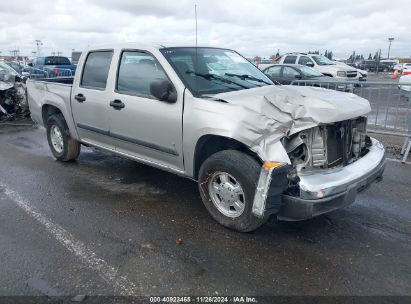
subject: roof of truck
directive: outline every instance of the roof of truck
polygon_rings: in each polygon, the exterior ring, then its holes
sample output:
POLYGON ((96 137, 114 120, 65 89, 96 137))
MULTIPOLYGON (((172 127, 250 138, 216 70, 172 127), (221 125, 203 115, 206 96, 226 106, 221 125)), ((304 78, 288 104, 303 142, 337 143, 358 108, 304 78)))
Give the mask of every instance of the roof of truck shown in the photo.
MULTIPOLYGON (((116 43, 93 45, 86 48, 85 51, 96 50, 120 49, 125 49, 129 48, 132 49, 153 50, 158 50, 164 48, 168 48, 191 47, 196 47, 196 46, 194 45, 166 45, 158 43, 147 44, 136 42, 130 42, 126 43, 116 43)), ((200 45, 202 46, 197 46, 198 47, 201 48, 213 48, 230 49, 228 48, 220 47, 206 46, 200 45)))

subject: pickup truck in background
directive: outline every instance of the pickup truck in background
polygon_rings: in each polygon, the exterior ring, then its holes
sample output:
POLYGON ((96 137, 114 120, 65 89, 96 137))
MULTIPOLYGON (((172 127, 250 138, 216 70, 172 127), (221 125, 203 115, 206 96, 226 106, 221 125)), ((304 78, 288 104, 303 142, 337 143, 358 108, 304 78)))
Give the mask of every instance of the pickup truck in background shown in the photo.
POLYGON ((72 64, 67 57, 59 56, 48 56, 44 57, 38 57, 32 60, 28 65, 34 68, 46 71, 50 77, 65 76, 74 76, 76 69, 76 65, 72 64))
POLYGON ((310 67, 318 71, 326 76, 348 81, 355 81, 358 79, 357 70, 349 66, 338 65, 326 57, 321 55, 316 54, 298 53, 290 53, 282 56, 278 61, 279 64, 296 64, 305 65, 310 67))
POLYGON ((315 87, 277 86, 251 63, 233 50, 204 47, 171 47, 128 44, 88 49, 82 53, 75 77, 27 81, 28 98, 32 119, 46 127, 47 138, 52 153, 58 161, 72 161, 79 156, 81 144, 96 147, 197 181, 203 203, 213 218, 228 228, 244 232, 256 229, 272 214, 281 220, 295 221, 308 219, 354 203, 357 193, 382 177, 385 165, 384 158, 385 150, 381 143, 366 134, 366 115, 370 110, 369 101, 350 93, 343 93, 315 87))

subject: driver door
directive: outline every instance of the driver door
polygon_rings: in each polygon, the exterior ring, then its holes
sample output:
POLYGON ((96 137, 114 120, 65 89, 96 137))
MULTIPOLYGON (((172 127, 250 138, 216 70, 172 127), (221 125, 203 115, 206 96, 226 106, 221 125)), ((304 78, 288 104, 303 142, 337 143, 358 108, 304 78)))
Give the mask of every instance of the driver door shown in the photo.
POLYGON ((165 167, 180 171, 183 170, 182 130, 183 96, 178 96, 176 102, 172 103, 161 101, 150 94, 150 84, 155 80, 168 79, 168 77, 160 64, 153 55, 145 51, 135 50, 123 50, 120 55, 115 88, 111 100, 109 109, 110 125, 110 135, 115 142, 116 150, 121 153, 126 154, 150 163, 155 163, 165 167))

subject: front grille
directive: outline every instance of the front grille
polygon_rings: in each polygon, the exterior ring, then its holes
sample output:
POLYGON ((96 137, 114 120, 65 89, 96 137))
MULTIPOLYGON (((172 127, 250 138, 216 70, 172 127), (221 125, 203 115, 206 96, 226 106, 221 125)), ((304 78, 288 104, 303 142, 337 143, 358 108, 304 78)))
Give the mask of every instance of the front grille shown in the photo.
POLYGON ((327 163, 328 167, 336 166, 342 164, 346 165, 351 160, 352 152, 352 121, 344 121, 327 127, 327 163))
POLYGON ((284 145, 292 163, 296 167, 298 171, 304 171, 316 168, 321 169, 331 168, 337 166, 344 166, 353 162, 367 153, 366 140, 366 117, 359 117, 359 118, 316 127, 302 131, 294 136, 284 140, 284 145))

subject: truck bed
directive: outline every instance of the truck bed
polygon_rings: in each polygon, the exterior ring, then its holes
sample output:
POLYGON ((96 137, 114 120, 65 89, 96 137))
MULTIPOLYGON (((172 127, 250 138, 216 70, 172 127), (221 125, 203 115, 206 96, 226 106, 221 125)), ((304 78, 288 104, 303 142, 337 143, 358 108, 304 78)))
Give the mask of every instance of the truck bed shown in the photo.
POLYGON ((61 77, 47 78, 43 78, 37 79, 37 81, 48 82, 59 83, 64 84, 68 84, 72 85, 74 80, 74 76, 70 76, 72 77, 61 77))
MULTIPOLYGON (((32 119, 39 124, 44 125, 43 117, 42 113, 43 109, 43 105, 53 106, 59 109, 67 119, 71 117, 70 104, 71 93, 74 77, 62 77, 60 78, 47 78, 36 80, 29 79, 27 82, 27 88, 28 102, 32 119)), ((66 122, 70 124, 71 120, 66 122)))

